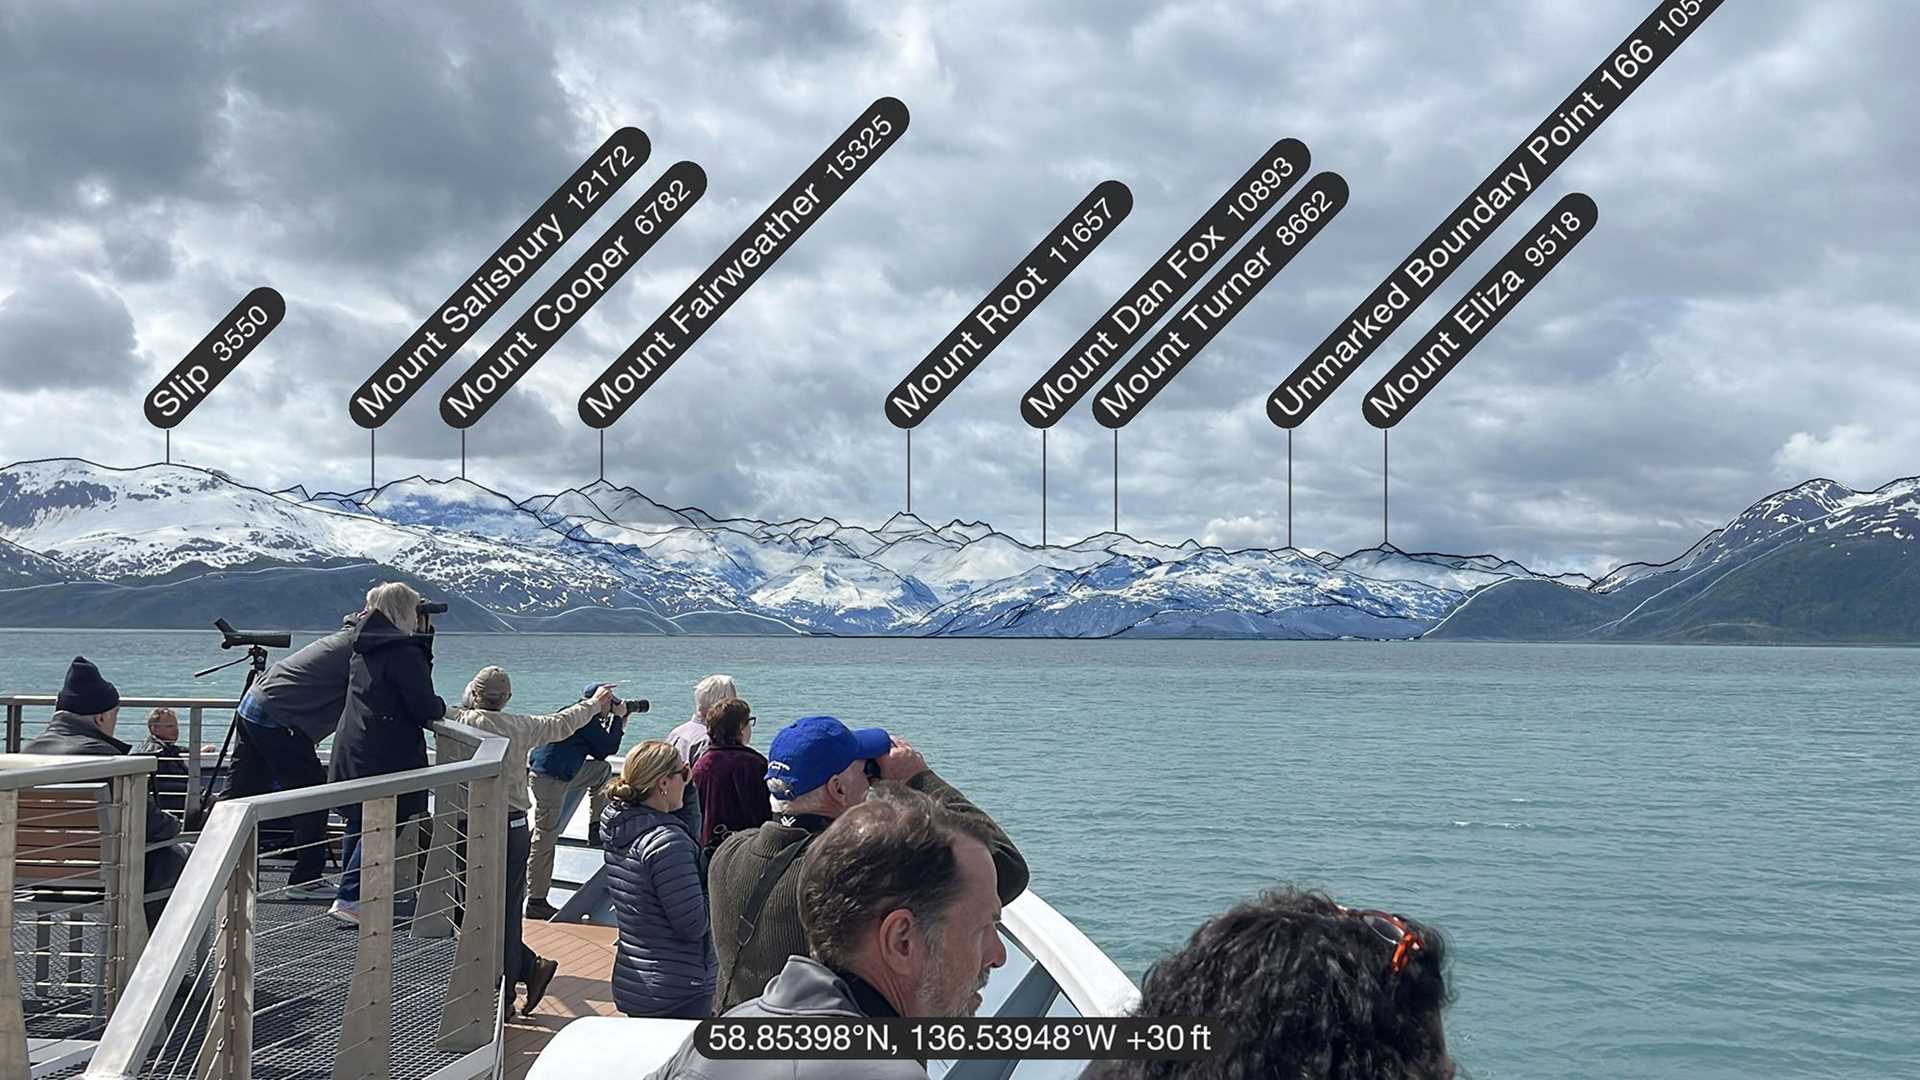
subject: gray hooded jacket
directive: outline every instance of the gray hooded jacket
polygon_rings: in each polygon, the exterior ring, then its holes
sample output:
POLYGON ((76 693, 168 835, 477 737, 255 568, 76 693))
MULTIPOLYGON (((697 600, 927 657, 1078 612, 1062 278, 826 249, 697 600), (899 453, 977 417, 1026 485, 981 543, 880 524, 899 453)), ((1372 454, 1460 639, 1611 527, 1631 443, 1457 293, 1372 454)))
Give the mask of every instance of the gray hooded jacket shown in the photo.
MULTIPOLYGON (((925 1080, 928 1074, 921 1064, 912 1060, 710 1060, 699 1054, 691 1037, 666 1063, 645 1080, 925 1080)), ((792 956, 760 997, 748 1000, 723 1014, 729 1018, 856 1017, 864 1016, 847 982, 819 962, 805 956, 792 956)))

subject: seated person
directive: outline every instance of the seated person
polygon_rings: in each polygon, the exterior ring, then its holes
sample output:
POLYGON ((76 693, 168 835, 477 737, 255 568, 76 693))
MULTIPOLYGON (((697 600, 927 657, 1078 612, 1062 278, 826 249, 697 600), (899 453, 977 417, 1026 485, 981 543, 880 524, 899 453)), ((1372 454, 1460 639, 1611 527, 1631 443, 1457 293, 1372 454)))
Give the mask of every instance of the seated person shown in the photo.
MULTIPOLYGON (((26 743, 21 752, 32 754, 96 756, 122 756, 131 752, 129 745, 113 737, 118 715, 120 695, 112 683, 103 678, 97 666, 82 656, 74 657, 56 700, 56 710, 43 733, 26 743)), ((179 843, 146 851, 144 861, 145 912, 149 930, 157 921, 167 899, 153 895, 171 890, 185 865, 189 848, 179 843)), ((160 808, 150 789, 145 810, 144 839, 148 845, 161 844, 180 835, 180 823, 160 808)))
POLYGON ((1132 1080, 1150 1077, 1280 1076, 1313 1080, 1447 1080, 1454 1072, 1443 1032, 1442 1013, 1449 999, 1445 970, 1447 943, 1437 930, 1392 913, 1343 907, 1320 893, 1279 889, 1235 907, 1199 927, 1182 950, 1156 963, 1146 975, 1136 1017, 1211 1019, 1219 1056, 1195 1062, 1098 1061, 1083 1074, 1083 1080, 1132 1080))
MULTIPOLYGON (((152 709, 146 719, 147 738, 132 748, 131 753, 154 756, 159 759, 155 774, 182 777, 189 776, 184 749, 177 743, 181 734, 176 710, 163 706, 152 709)), ((213 746, 203 745, 200 752, 205 756, 219 752, 213 746)))
MULTIPOLYGON (((808 954, 789 957, 761 994, 724 1013, 729 1018, 868 1017, 966 1017, 975 1014, 992 969, 1005 964, 1007 954, 998 932, 1002 894, 991 846, 997 839, 980 817, 957 814, 935 798, 898 784, 879 784, 869 799, 843 813, 814 843, 800 873, 799 896, 808 954)), ((704 1059, 691 1038, 649 1080, 749 1080, 766 1076, 876 1080, 927 1076, 924 1065, 910 1060, 794 1060, 782 1062, 704 1059)))

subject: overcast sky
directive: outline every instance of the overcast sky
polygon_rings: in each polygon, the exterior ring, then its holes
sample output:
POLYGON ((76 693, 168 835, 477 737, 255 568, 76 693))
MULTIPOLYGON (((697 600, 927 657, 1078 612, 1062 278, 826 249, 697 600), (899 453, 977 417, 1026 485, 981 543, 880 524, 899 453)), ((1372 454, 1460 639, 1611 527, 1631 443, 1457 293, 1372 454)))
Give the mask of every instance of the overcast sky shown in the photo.
MULTIPOLYGON (((1265 420, 1263 396, 1650 11, 1650 2, 1117 3, 1072 4, 11 5, 0 12, 0 410, 0 459, 77 455, 115 466, 160 460, 163 437, 142 418, 142 396, 248 290, 270 284, 287 299, 287 320, 174 434, 174 458, 264 485, 350 490, 367 483, 367 435, 346 414, 346 398, 604 138, 627 123, 648 133, 653 157, 612 203, 624 207, 676 159, 696 160, 710 177, 707 197, 468 436, 468 477, 518 497, 593 480, 598 439, 575 415, 579 393, 873 98, 896 95, 912 110, 909 132, 607 435, 608 476, 670 504, 770 519, 824 515, 875 525, 904 504, 904 437, 882 416, 882 398, 1091 186, 1114 177, 1133 189, 1132 217, 915 433, 914 510, 926 519, 983 519, 1026 539, 1040 533, 1040 436, 1019 419, 1018 396, 1274 140, 1293 135, 1351 184, 1349 207, 1120 437, 1120 525, 1135 536, 1247 546, 1285 543, 1287 436, 1265 420)), ((1392 541, 1406 550, 1491 551, 1557 570, 1668 558, 1769 491, 1819 475, 1865 489, 1920 470, 1920 323, 1911 297, 1920 274, 1918 4, 1727 2, 1295 436, 1295 542, 1343 552, 1380 542, 1380 434, 1360 418, 1361 394, 1563 193, 1584 190, 1599 204, 1600 226, 1393 434, 1392 541)), ((457 472, 458 436, 438 419, 438 396, 588 243, 576 238, 380 433, 379 480, 457 472)), ((1050 540, 1072 540, 1111 524, 1113 443, 1083 405, 1049 435, 1050 540)))

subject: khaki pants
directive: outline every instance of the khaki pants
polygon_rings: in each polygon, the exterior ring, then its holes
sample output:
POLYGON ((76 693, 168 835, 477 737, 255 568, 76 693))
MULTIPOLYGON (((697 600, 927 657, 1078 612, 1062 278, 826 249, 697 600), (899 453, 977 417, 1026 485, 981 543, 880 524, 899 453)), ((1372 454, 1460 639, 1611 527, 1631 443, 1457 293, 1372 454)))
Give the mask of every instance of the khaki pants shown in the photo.
POLYGON ((577 806, 582 793, 590 797, 590 821, 599 821, 606 802, 604 788, 613 773, 610 764, 605 760, 587 759, 571 781, 535 773, 529 775, 531 795, 534 803, 533 832, 527 870, 527 898, 545 901, 551 885, 557 842, 569 810, 577 806))

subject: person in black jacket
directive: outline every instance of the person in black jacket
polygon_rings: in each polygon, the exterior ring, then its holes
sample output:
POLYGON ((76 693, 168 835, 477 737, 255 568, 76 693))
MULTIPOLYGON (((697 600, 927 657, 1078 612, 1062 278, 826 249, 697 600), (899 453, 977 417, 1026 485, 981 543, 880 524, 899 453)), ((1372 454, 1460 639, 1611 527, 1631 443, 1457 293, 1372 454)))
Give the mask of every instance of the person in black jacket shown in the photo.
POLYGON ((676 814, 689 790, 689 771, 672 745, 662 741, 646 741, 630 751, 611 790, 602 830, 608 878, 619 933, 611 981, 616 1006, 629 1016, 701 1019, 710 1014, 717 972, 700 872, 701 854, 684 821, 676 814))
MULTIPOLYGON (((424 768, 428 765, 425 731, 447 714, 446 702, 433 691, 431 636, 418 613, 420 595, 410 587, 398 582, 379 585, 367 593, 367 609, 353 631, 347 700, 335 735, 329 779, 338 781, 424 768)), ((344 922, 358 923, 361 805, 356 803, 340 808, 348 829, 339 894, 329 913, 344 922)), ((402 822, 426 812, 427 794, 424 790, 399 796, 395 820, 402 822)))
MULTIPOLYGON (((318 758, 317 745, 335 732, 346 704, 355 628, 359 615, 345 618, 342 629, 318 639, 272 664, 248 690, 236 711, 238 745, 223 797, 234 798, 325 784, 329 774, 318 758)), ((288 899, 329 899, 336 889, 322 878, 326 811, 316 811, 290 819, 295 864, 282 895, 288 899)))
MULTIPOLYGON (((81 655, 74 658, 56 701, 56 711, 44 732, 24 745, 21 752, 31 754, 94 756, 121 756, 130 753, 129 745, 113 737, 121 700, 116 687, 102 677, 97 667, 81 655)), ((145 854, 143 890, 148 896, 171 889, 186 864, 188 848, 176 844, 150 850, 145 854)), ((149 846, 174 839, 181 832, 180 823, 162 809, 149 789, 146 809, 145 840, 149 846)), ((144 906, 149 929, 157 922, 166 901, 164 896, 148 899, 144 906)))

